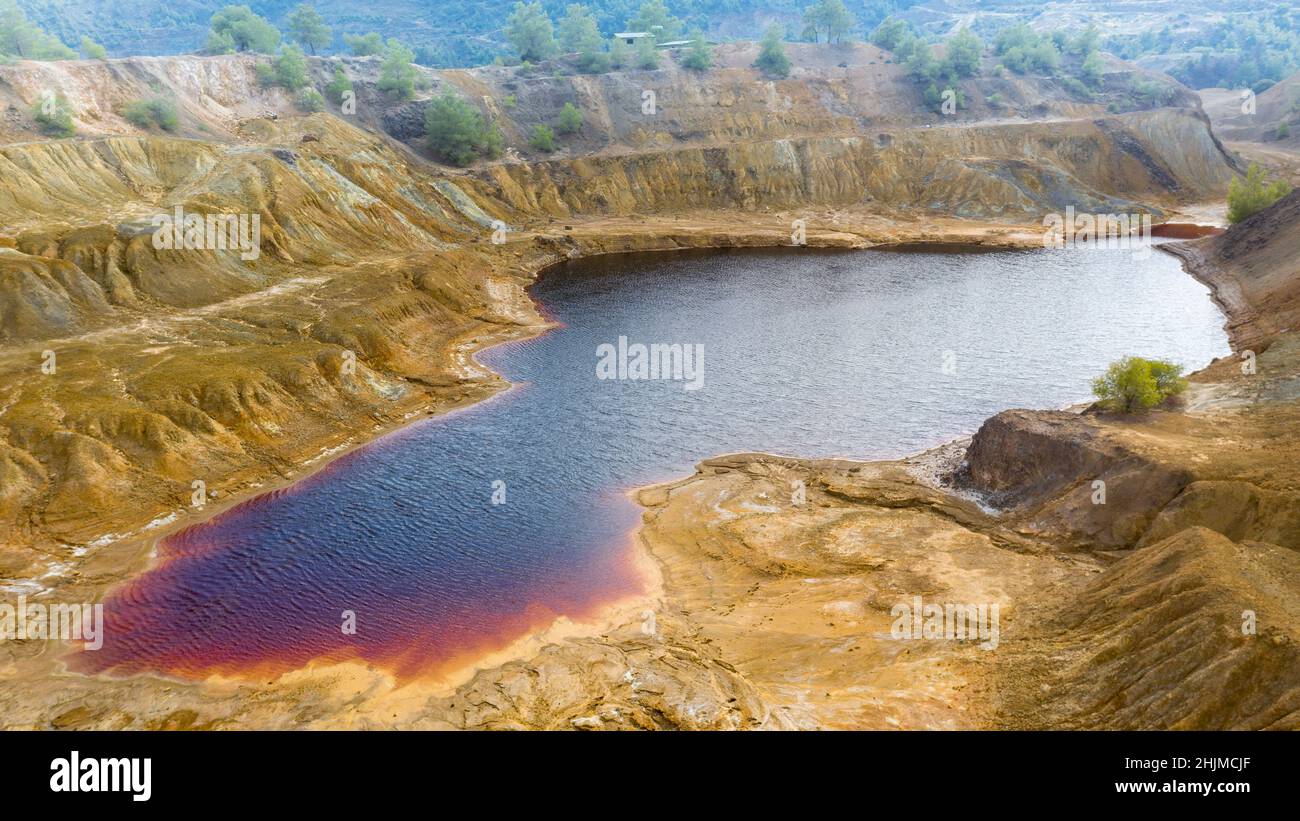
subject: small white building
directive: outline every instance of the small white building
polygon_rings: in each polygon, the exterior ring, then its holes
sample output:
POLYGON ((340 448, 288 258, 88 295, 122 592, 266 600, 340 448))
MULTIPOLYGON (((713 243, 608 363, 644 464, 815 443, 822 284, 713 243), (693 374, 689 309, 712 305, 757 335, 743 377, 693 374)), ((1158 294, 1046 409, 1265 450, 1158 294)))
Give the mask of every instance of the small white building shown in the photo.
POLYGON ((621 39, 628 45, 635 45, 637 41, 646 38, 658 38, 663 33, 663 25, 651 26, 651 30, 647 32, 623 32, 614 34, 615 39, 621 39))

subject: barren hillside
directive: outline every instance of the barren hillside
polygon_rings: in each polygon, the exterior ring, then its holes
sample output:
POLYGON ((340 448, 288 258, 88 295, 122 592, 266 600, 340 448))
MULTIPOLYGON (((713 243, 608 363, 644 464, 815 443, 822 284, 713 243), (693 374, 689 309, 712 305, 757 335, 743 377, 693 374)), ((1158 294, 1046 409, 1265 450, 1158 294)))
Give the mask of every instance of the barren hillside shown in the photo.
MULTIPOLYGON (((545 325, 521 290, 540 269, 565 257, 633 249, 789 244, 794 220, 806 219, 809 244, 859 247, 895 240, 1035 244, 1044 214, 1066 208, 1164 213, 1222 196, 1237 165, 1217 141, 1194 96, 1178 90, 1170 107, 1107 114, 1107 98, 1123 96, 1131 69, 1113 62, 1100 100, 1083 104, 1053 83, 1012 77, 971 80, 971 107, 947 119, 924 106, 917 88, 875 48, 860 45, 828 65, 825 50, 791 48, 797 66, 789 81, 762 80, 745 45, 720 50, 720 68, 698 75, 677 69, 587 77, 493 69, 428 73, 420 101, 391 105, 374 89, 375 61, 347 61, 358 90, 358 113, 299 114, 285 93, 257 85, 253 57, 160 58, 0 65, 0 542, 0 574, 11 587, 90 599, 149 563, 148 529, 191 522, 191 481, 203 478, 214 507, 300 475, 317 460, 412 417, 479 400, 503 385, 468 356, 490 342, 535 332, 545 325), (421 141, 422 100, 453 86, 503 126, 505 157, 458 170, 435 161, 421 141), (256 257, 158 249, 153 219, 181 211, 257 215, 262 229, 256 257), (567 102, 585 111, 584 128, 549 157, 523 147, 523 136, 567 102), (176 134, 142 133, 120 116, 126 103, 162 94, 175 99, 182 118, 176 134), (59 141, 39 138, 31 109, 51 90, 67 99, 80 135, 59 141)), ((549 646, 534 661, 485 670, 454 696, 400 704, 408 726, 568 726, 621 699, 615 726, 984 726, 993 721, 1140 726, 1166 721, 1231 726, 1294 724, 1287 600, 1230 580, 1236 562, 1256 562, 1268 580, 1279 550, 1294 551, 1295 471, 1280 468, 1294 452, 1294 348, 1280 342, 1261 355, 1261 381, 1229 378, 1230 362, 1202 378, 1189 413, 1160 413, 1144 424, 1011 412, 987 424, 973 445, 968 474, 981 489, 1007 491, 1008 512, 999 520, 900 468, 725 459, 676 488, 647 491, 647 542, 684 598, 665 603, 667 646, 645 644, 631 624, 604 636, 549 646), (801 558, 755 555, 769 525, 816 538, 822 531, 745 504, 787 474, 805 477, 822 514, 851 531, 882 521, 916 545, 955 548, 988 585, 975 591, 1019 607, 1029 591, 1048 589, 1041 622, 1027 620, 1018 660, 1007 672, 968 658, 899 658, 876 646, 884 704, 861 691, 827 706, 805 703, 794 673, 754 651, 754 624, 738 623, 718 597, 754 596, 770 619, 795 592, 794 572, 825 579, 827 591, 879 585, 877 555, 801 558), (1119 588, 1157 616, 1166 584, 1184 585, 1181 567, 1213 609, 1196 615, 1223 642, 1196 650, 1262 671, 1270 711, 1250 719, 1241 704, 1099 711, 1063 696, 1042 719, 1022 711, 1032 687, 1046 686, 1054 643, 1041 625, 1070 625, 1073 603, 1089 603, 1089 628, 1058 639, 1077 667, 1055 672, 1105 695, 1142 678, 1145 655, 1114 656, 1131 616, 1104 609, 1119 588), (1244 645, 1224 633, 1244 596, 1269 616, 1269 645, 1244 645), (1134 492, 1103 512, 1080 506, 1078 484, 1101 472, 1134 492), (1006 452, 1041 455, 1044 471, 1030 487, 997 463, 1006 452), (720 530, 702 505, 719 481, 740 521, 720 530), (646 689, 613 673, 626 658, 644 659, 646 689), (1204 511, 1227 498, 1239 499, 1240 516, 1225 524, 1204 511), (915 697, 896 697, 900 681, 923 682, 915 697), (706 594, 716 608, 701 616, 690 600, 706 594)), ((17 678, 64 677, 57 697, 6 695, 5 722, 17 726, 269 726, 308 712, 323 724, 387 720, 390 693, 353 708, 354 680, 309 674, 262 688, 207 688, 144 677, 111 681, 72 676, 27 645, 8 643, 1 652, 17 678)), ((1274 335, 1290 324, 1295 279, 1273 263, 1274 234, 1242 226, 1211 247, 1243 277, 1259 334, 1274 335)), ((818 621, 840 606, 830 593, 799 605, 785 635, 815 634, 823 650, 843 637, 818 621)), ((922 575, 935 586, 966 584, 939 553, 922 575)), ((1176 658, 1188 645, 1181 636, 1151 643, 1154 661, 1176 658)), ((827 692, 854 686, 837 667, 814 671, 827 692)), ((323 88, 333 64, 313 61, 314 82, 323 88)), ((1153 699, 1180 681, 1172 666, 1153 699)), ((876 623, 878 612, 835 617, 876 623)))

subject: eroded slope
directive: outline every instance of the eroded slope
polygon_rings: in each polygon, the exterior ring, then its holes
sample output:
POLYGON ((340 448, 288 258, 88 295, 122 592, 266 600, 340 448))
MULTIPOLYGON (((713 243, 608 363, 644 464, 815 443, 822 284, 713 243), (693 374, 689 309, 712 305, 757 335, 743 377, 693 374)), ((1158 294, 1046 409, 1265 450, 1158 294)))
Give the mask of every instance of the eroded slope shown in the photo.
MULTIPOLYGON (((300 472, 311 459, 411 416, 477 400, 501 385, 467 358, 470 349, 542 326, 520 287, 542 266, 571 255, 633 249, 789 242, 792 219, 808 218, 809 243, 847 245, 928 238, 1033 243, 1041 214, 1066 208, 1118 211, 1170 208, 1221 194, 1234 168, 1193 103, 1113 117, 1028 79, 997 80, 1019 102, 1015 117, 977 105, 952 123, 924 110, 901 71, 865 45, 841 68, 799 63, 790 81, 765 82, 746 66, 753 56, 723 52, 718 71, 523 78, 498 69, 430 74, 426 95, 452 84, 498 117, 513 138, 571 99, 584 105, 590 125, 559 157, 514 154, 462 171, 433 164, 419 143, 420 104, 389 105, 373 89, 374 61, 355 61, 360 115, 296 115, 283 92, 257 86, 251 57, 26 64, 0 67, 9 144, 0 149, 0 372, 0 571, 12 587, 76 601, 94 597, 148 560, 140 541, 114 537, 188 510, 193 479, 204 479, 214 504, 300 472), (150 219, 176 209, 258 215, 263 229, 258 256, 156 249, 150 219), (119 117, 120 105, 164 89, 178 98, 183 124, 177 136, 143 135, 119 117), (51 86, 68 96, 85 137, 35 140, 27 110, 51 86), (644 90, 656 91, 656 115, 641 115, 644 90), (492 243, 493 220, 508 224, 506 243, 492 243), (520 101, 514 111, 496 106, 510 92, 520 101)), ((1026 602, 1048 590, 1074 590, 1149 533, 1203 526, 1192 489, 1205 482, 1241 483, 1279 495, 1296 488, 1264 482, 1245 460, 1216 472, 1144 447, 1167 440, 1093 419, 1098 445, 1079 445, 1073 427, 1041 455, 1087 451, 1029 488, 1009 469, 1003 490, 1022 493, 1026 505, 1005 520, 920 483, 898 466, 811 465, 756 457, 711 463, 700 476, 642 498, 655 509, 645 537, 665 574, 665 595, 651 630, 642 614, 607 633, 551 644, 532 657, 482 671, 451 696, 399 690, 379 671, 304 671, 270 685, 181 685, 145 677, 111 682, 63 674, 43 648, 19 641, 3 648, 17 675, 61 676, 58 697, 6 697, 6 721, 16 726, 516 726, 583 727, 987 726, 1000 720, 1000 688, 1014 704, 1016 678, 991 672, 998 656, 976 647, 899 647, 881 640, 881 607, 905 593, 973 596, 1005 603, 1009 636, 1032 652, 1044 634, 1026 602), (1080 506, 1076 492, 1094 469, 1136 491, 1100 518, 1080 506), (795 511, 778 503, 793 478, 812 489, 808 505, 795 511), (1149 469, 1160 476, 1169 498, 1144 497, 1149 469)), ((1255 408, 1260 382, 1206 385, 1206 412, 1251 404, 1255 422, 1233 446, 1271 444, 1294 423, 1283 405, 1255 408)), ((1289 526, 1246 500, 1237 537, 1261 539, 1289 526)), ((1046 440, 1015 424, 999 435, 1030 454, 1046 440)), ((320 85, 330 66, 317 60, 311 69, 320 85)))

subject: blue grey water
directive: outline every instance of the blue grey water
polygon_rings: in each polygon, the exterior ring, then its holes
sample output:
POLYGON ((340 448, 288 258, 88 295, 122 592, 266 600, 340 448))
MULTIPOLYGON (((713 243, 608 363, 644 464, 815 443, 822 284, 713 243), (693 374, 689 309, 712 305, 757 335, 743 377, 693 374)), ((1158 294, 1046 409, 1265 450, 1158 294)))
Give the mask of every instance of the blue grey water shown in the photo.
POLYGON ((411 676, 500 646, 556 615, 582 616, 640 585, 629 561, 629 539, 640 514, 625 492, 633 487, 685 474, 702 458, 738 450, 871 459, 903 456, 974 431, 986 417, 1010 407, 1057 408, 1089 398, 1089 382, 1113 360, 1128 354, 1168 358, 1193 369, 1229 352, 1222 316, 1206 291, 1167 254, 1077 249, 952 253, 788 249, 600 257, 567 264, 546 274, 531 293, 562 326, 534 339, 503 344, 479 357, 516 384, 511 390, 462 412, 419 422, 350 454, 284 492, 255 499, 167 542, 168 560, 109 601, 109 639, 94 665, 119 671, 160 670, 183 674, 291 669, 315 658, 364 658, 411 676), (683 382, 598 380, 596 350, 621 338, 631 343, 679 343, 704 347, 702 386, 686 391, 683 382), (357 613, 357 635, 339 631, 341 610, 357 613))

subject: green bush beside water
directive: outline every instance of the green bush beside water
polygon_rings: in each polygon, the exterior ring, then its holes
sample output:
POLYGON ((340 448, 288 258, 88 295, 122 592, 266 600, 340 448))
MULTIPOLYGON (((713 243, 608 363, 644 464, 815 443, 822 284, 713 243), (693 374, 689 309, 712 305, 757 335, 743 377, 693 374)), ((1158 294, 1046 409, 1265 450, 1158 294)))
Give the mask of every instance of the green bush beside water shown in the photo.
POLYGON ((1268 207, 1291 191, 1291 186, 1283 180, 1268 181, 1262 168, 1252 162, 1244 178, 1235 178, 1230 181, 1228 197, 1228 219, 1230 223, 1237 223, 1268 207))
POLYGON ((1187 387, 1187 380, 1182 377, 1183 366, 1164 360, 1150 360, 1138 357, 1126 357, 1111 364, 1105 374, 1093 380, 1092 389, 1102 405, 1109 410, 1125 413, 1132 413, 1156 406, 1171 396, 1182 393, 1187 387))

